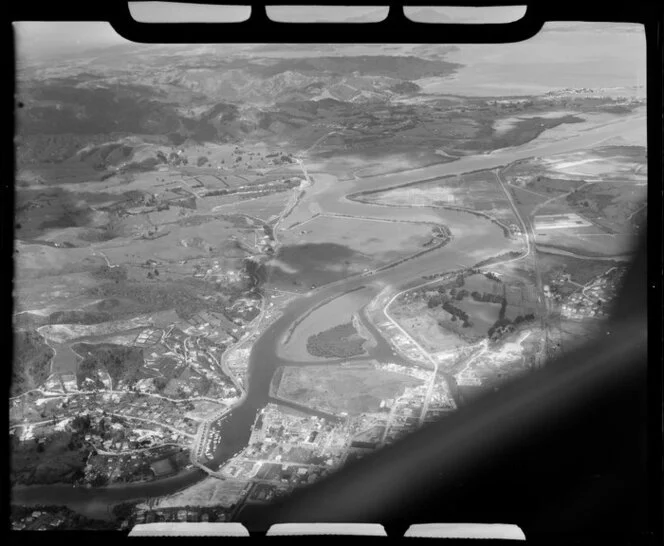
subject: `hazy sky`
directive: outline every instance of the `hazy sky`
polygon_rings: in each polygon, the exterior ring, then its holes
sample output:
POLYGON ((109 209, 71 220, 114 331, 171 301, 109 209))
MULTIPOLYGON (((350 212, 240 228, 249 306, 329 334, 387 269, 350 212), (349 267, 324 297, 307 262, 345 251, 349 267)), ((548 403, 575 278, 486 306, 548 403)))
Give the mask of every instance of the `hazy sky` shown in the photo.
POLYGON ((133 18, 141 22, 238 22, 246 20, 251 12, 251 7, 247 5, 221 5, 191 4, 171 2, 130 2, 128 7, 133 18))
POLYGON ((17 49, 21 59, 32 60, 73 53, 87 48, 114 45, 127 42, 114 31, 110 24, 103 22, 16 22, 14 27, 17 49))
MULTIPOLYGON (((16 35, 22 59, 29 61, 74 53, 90 48, 127 43, 106 22, 20 22, 15 24, 16 35)), ((229 22, 246 20, 250 11, 249 6, 217 6, 159 2, 129 2, 130 10, 134 18, 142 22, 202 22, 206 21, 229 22)), ((268 6, 268 13, 276 20, 288 20, 302 22, 322 20, 380 21, 387 15, 387 9, 379 6, 286 6, 268 6)), ((503 22, 519 18, 525 10, 520 6, 487 8, 410 8, 405 12, 415 20, 430 20, 434 22, 454 21, 461 22, 503 22)))
POLYGON ((490 23, 494 24, 511 22, 520 19, 526 13, 526 6, 496 6, 474 7, 432 7, 404 6, 404 14, 409 18, 417 22, 448 23, 462 23, 467 24, 490 23))
MULTIPOLYGON (((446 55, 446 59, 466 65, 454 78, 455 89, 461 94, 511 92, 515 89, 537 92, 556 87, 618 87, 645 84, 645 38, 642 25, 625 25, 565 22, 561 23, 548 23, 538 35, 524 42, 504 45, 463 45, 456 51, 446 55)), ((24 22, 15 24, 18 58, 26 63, 64 59, 92 48, 131 43, 119 36, 107 22, 24 22)), ((476 8, 412 8, 407 14, 417 20, 474 22, 478 21, 503 22, 520 18, 524 8, 517 6, 501 10, 476 8)), ((183 21, 184 15, 180 5, 151 2, 135 11, 134 16, 143 21, 183 21)), ((330 14, 329 9, 294 6, 281 6, 279 17, 301 21, 310 20, 330 14)), ((386 13, 378 6, 356 6, 344 8, 346 18, 354 21, 382 19, 386 13)), ((247 14, 246 6, 229 6, 222 10, 214 9, 214 19, 219 21, 244 19, 247 14)), ((192 10, 190 5, 185 5, 187 20, 204 20, 212 14, 206 5, 203 10, 192 10)), ((333 13, 338 16, 341 10, 336 6, 333 13)), ((426 90, 438 93, 434 85, 426 90)), ((450 82, 442 86, 447 90, 450 82)))

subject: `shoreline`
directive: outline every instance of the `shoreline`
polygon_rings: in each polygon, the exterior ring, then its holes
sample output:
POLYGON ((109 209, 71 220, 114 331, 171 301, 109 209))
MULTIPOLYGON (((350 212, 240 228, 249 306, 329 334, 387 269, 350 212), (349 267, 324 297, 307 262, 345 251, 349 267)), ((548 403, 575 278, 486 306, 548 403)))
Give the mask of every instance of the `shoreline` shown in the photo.
MULTIPOLYGON (((19 486, 17 490, 19 492, 28 490, 25 488, 32 488, 29 490, 45 489, 50 489, 56 491, 65 489, 69 490, 80 489, 77 493, 78 500, 72 501, 66 501, 65 505, 71 504, 84 505, 90 500, 97 503, 105 503, 109 506, 123 502, 128 502, 129 499, 142 498, 153 496, 165 496, 173 493, 162 493, 158 495, 148 495, 137 493, 132 497, 132 493, 134 489, 144 488, 146 491, 151 488, 157 489, 161 486, 168 485, 168 481, 182 482, 182 484, 177 490, 184 489, 206 477, 206 474, 197 467, 170 477, 152 481, 133 484, 114 484, 114 487, 108 486, 100 488, 77 488, 73 486, 66 486, 54 484, 49 485, 39 484, 19 486), (118 498, 117 501, 107 495, 106 500, 102 499, 98 500, 94 498, 95 494, 100 493, 117 492, 119 493, 124 491, 129 494, 124 498, 118 498), (185 479, 190 476, 197 479, 191 483, 184 483, 185 479)), ((261 371, 256 366, 256 362, 252 359, 260 357, 255 355, 250 355, 250 359, 247 365, 246 379, 247 387, 243 392, 241 397, 232 407, 228 408, 228 413, 233 414, 239 409, 245 408, 252 412, 255 404, 261 404, 260 398, 256 401, 250 401, 248 396, 249 386, 252 382, 253 372, 261 371)), ((353 196, 364 195, 401 187, 405 187, 423 183, 424 182, 438 180, 455 176, 455 174, 449 174, 436 176, 423 180, 398 184, 372 190, 367 190, 345 195, 344 198, 354 202, 353 196)), ((348 289, 341 294, 337 294, 320 303, 307 311, 304 315, 300 316, 289 326, 288 337, 289 341, 298 325, 310 315, 314 311, 341 296, 347 293, 365 288, 365 284, 352 289, 348 289)), ((273 337, 270 329, 273 323, 282 319, 286 313, 282 313, 275 320, 265 325, 267 327, 260 332, 257 338, 251 341, 259 341, 265 332, 269 333, 268 338, 273 337)), ((326 289, 331 289, 335 283, 360 282, 356 274, 355 278, 351 277, 338 281, 334 281, 325 286, 326 289)), ((416 254, 407 258, 409 260, 420 256, 446 245, 449 241, 449 238, 446 243, 416 254)), ((423 284, 419 278, 413 280, 405 282, 402 286, 407 286, 413 282, 419 283, 417 285, 405 290, 414 289, 430 283, 424 282, 423 284)), ((468 174, 476 172, 490 171, 493 168, 483 168, 468 171, 464 171, 460 174, 468 174)), ((609 261, 617 260, 615 258, 585 257, 578 257, 582 259, 597 259, 609 261)), ((452 210, 456 210, 459 212, 467 212, 480 217, 474 211, 452 208, 454 207, 446 207, 452 210)), ((243 420, 247 416, 236 416, 235 421, 239 421, 239 426, 244 426, 243 420)), ((288 216, 283 214, 277 221, 274 227, 276 233, 280 220, 288 216)), ((257 385, 252 392, 255 394, 260 394, 261 385, 257 385)), ((280 343, 276 337, 274 340, 270 339, 266 339, 269 349, 269 343, 280 343)), ((43 497, 38 501, 32 500, 29 505, 38 503, 45 504, 43 497)), ((412 172, 414 177, 420 168, 415 169, 407 169, 406 171, 412 172)), ((239 347, 251 339, 249 335, 242 343, 238 344, 235 348, 239 347)), ((307 299, 300 297, 308 294, 303 294, 295 300, 300 303, 307 299)), ((442 274, 449 274, 460 269, 453 268, 442 274)), ((404 261, 384 267, 383 270, 391 267, 395 267, 404 261)), ((228 455, 224 453, 218 458, 222 459, 228 455)), ((445 164, 453 162, 441 162, 435 165, 445 164)), ((301 305, 295 307, 292 311, 296 311, 301 305)), ((293 207, 290 207, 288 213, 292 211, 293 207)), ((295 202, 299 202, 299 195, 295 202)), ((237 438, 231 441, 238 442, 237 438)), ((259 376, 258 380, 260 384, 261 379, 259 376)), ((120 493, 117 497, 123 497, 120 493)), ((25 504, 25 500, 24 502, 16 504, 25 504)), ((516 147, 515 153, 519 150, 516 147)), ((506 164, 511 163, 506 160, 506 164)), ((13 498, 11 502, 16 502, 13 498)), ((384 175, 375 175, 379 177, 384 175)), ((362 203, 364 201, 356 200, 362 203)), ((323 289, 322 285, 319 289, 323 289)))

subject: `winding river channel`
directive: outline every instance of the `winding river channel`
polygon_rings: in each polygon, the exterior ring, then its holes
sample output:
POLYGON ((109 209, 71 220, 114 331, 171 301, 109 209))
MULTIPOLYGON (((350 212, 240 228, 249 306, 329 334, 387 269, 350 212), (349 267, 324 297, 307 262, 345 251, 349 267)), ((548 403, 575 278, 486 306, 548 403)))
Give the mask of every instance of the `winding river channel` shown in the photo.
MULTIPOLYGON (((323 212, 378 218, 428 220, 448 226, 452 234, 452 241, 445 246, 368 277, 354 277, 324 286, 312 293, 297 298, 284 309, 281 316, 267 328, 254 344, 250 356, 247 394, 242 403, 225 416, 221 432, 222 441, 215 454, 211 467, 218 467, 246 445, 257 413, 269 401, 269 387, 275 370, 282 365, 306 365, 288 361, 278 356, 278 346, 298 319, 326 301, 354 289, 365 292, 358 302, 373 298, 388 284, 395 288, 424 275, 470 266, 485 258, 524 247, 521 243, 506 238, 500 228, 486 218, 463 212, 439 209, 415 209, 378 206, 346 199, 347 195, 360 191, 381 189, 446 176, 503 166, 517 160, 535 156, 544 156, 588 148, 637 125, 644 125, 644 116, 634 116, 584 132, 566 140, 538 145, 537 140, 523 146, 475 156, 467 156, 453 162, 389 174, 368 177, 358 180, 340 181, 332 175, 316 175, 316 183, 306 191, 296 210, 291 213, 294 219, 314 201, 323 212)), ((91 517, 108 517, 110 508, 118 503, 168 495, 200 481, 205 475, 201 470, 190 470, 175 476, 146 483, 117 485, 101 488, 86 488, 63 485, 15 486, 12 492, 12 502, 28 505, 44 504, 65 505, 91 517)), ((370 352, 369 357, 397 361, 401 360, 370 324, 366 324, 379 343, 370 352)))

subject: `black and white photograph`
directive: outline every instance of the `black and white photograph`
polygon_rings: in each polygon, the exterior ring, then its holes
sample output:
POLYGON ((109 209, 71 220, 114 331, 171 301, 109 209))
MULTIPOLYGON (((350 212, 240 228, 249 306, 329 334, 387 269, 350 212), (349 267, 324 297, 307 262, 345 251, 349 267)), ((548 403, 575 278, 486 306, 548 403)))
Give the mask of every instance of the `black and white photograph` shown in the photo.
MULTIPOLYGON (((604 333, 647 223, 646 39, 643 24, 552 20, 530 39, 513 43, 300 43, 292 32, 280 43, 187 44, 129 42, 107 22, 14 22, 16 62, 13 350, 9 408, 11 526, 13 530, 130 530, 137 524, 247 522, 270 506, 396 446, 429 425, 450 419, 482 400, 572 354, 604 333)), ((508 22, 522 17, 525 8, 409 7, 404 15, 421 22, 508 22)), ((316 21, 327 16, 358 24, 382 20, 388 9, 372 6, 331 10, 287 6, 267 13, 276 20, 316 21)), ((136 20, 168 19, 174 8, 130 2, 136 20)), ((229 21, 249 17, 229 9, 229 21)))

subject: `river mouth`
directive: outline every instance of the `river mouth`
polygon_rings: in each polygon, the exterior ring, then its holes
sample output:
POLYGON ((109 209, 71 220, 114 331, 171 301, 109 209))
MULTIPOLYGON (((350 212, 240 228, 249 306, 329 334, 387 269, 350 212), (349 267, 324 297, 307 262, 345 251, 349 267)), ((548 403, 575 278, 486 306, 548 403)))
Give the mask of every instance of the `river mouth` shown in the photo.
MULTIPOLYGON (((484 258, 510 249, 501 230, 485 218, 458 211, 441 211, 434 214, 440 222, 450 227, 454 239, 445 247, 370 277, 346 277, 332 268, 347 260, 352 262, 358 254, 347 246, 335 244, 284 245, 277 254, 278 263, 263 267, 267 283, 295 292, 311 290, 312 284, 322 288, 306 298, 298 298, 283 311, 282 317, 266 330, 254 344, 250 357, 247 395, 243 402, 229 413, 221 432, 224 441, 219 445, 210 466, 215 469, 226 463, 233 455, 246 446, 257 413, 269 400, 269 386, 276 367, 293 364, 278 357, 275 348, 292 324, 314 307, 342 291, 353 289, 369 282, 383 283, 395 287, 419 280, 422 276, 471 266, 484 258), (339 286, 322 286, 327 283, 346 278, 339 286)), ((448 175, 495 167, 537 153, 557 153, 570 149, 570 143, 564 141, 551 144, 503 151, 496 155, 469 156, 447 164, 412 171, 366 178, 359 184, 332 185, 321 194, 320 203, 324 211, 342 214, 361 214, 368 210, 366 205, 341 199, 348 193, 359 190, 373 190, 448 175)), ((87 489, 68 486, 38 486, 29 489, 17 488, 11 502, 19 504, 65 504, 84 511, 86 503, 109 507, 124 502, 170 495, 201 480, 206 475, 199 470, 180 477, 120 488, 87 489)), ((370 324, 367 328, 378 337, 378 346, 371 351, 371 356, 389 361, 399 358, 370 324)), ((598 134, 584 134, 576 139, 572 146, 589 145, 598 139, 598 134)), ((411 211, 385 208, 384 215, 396 211, 405 216, 411 211)), ((372 207, 370 216, 379 217, 382 209, 372 207)))
MULTIPOLYGON (((298 362, 279 356, 278 347, 293 325, 309 312, 338 298, 341 293, 358 291, 357 300, 353 305, 358 312, 364 303, 364 294, 386 284, 397 287, 422 275, 458 268, 459 264, 470 266, 475 258, 468 247, 475 247, 480 254, 502 248, 507 242, 500 230, 487 219, 457 211, 440 211, 440 222, 452 226, 456 233, 452 243, 417 258, 369 276, 354 275, 337 284, 326 284, 346 278, 328 268, 339 261, 352 260, 356 254, 351 248, 335 244, 294 245, 283 247, 277 258, 283 264, 278 271, 262 267, 262 280, 271 286, 283 285, 285 290, 298 291, 310 291, 313 283, 320 287, 309 297, 296 299, 284 309, 281 316, 263 332, 253 346, 249 360, 247 395, 218 425, 223 440, 217 447, 212 460, 205 464, 211 469, 216 471, 247 445, 258 411, 270 401, 270 386, 275 370, 281 366, 297 366, 298 362)), ((42 504, 65 505, 82 513, 91 513, 93 500, 95 513, 102 514, 106 505, 108 514, 116 504, 171 495, 206 478, 204 472, 196 470, 158 481, 113 488, 77 488, 70 486, 38 486, 18 489, 11 499, 13 503, 32 505, 42 504)), ((400 357, 372 324, 362 321, 378 343, 367 354, 352 360, 358 361, 374 359, 385 362, 401 362, 400 357)), ((330 360, 329 364, 338 364, 338 360, 330 360)))
POLYGON ((75 487, 68 484, 34 485, 26 486, 18 485, 12 486, 10 503, 27 506, 50 505, 65 506, 87 517, 109 521, 115 519, 112 513, 113 506, 127 502, 139 502, 154 497, 179 491, 196 483, 205 477, 205 473, 197 469, 184 471, 179 474, 153 482, 128 484, 98 488, 75 487))

